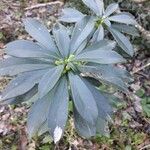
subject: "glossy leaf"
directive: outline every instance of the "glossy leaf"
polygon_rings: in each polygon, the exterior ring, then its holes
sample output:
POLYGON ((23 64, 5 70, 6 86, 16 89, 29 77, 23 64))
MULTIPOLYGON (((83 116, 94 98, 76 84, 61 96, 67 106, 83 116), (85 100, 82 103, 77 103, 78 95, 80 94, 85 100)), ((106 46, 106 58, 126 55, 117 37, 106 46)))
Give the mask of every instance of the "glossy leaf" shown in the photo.
POLYGON ((80 136, 84 137, 89 138, 96 135, 96 125, 91 124, 84 119, 82 117, 78 112, 74 106, 73 113, 74 111, 73 115, 74 113, 74 121, 75 127, 80 136))
POLYGON ((116 11, 119 7, 117 3, 111 3, 106 9, 104 15, 106 17, 110 16, 110 15, 116 11))
POLYGON ((69 97, 67 85, 67 80, 64 76, 59 82, 55 89, 55 90, 51 98, 51 103, 49 108, 48 119, 48 125, 49 131, 54 140, 55 143, 57 143, 60 139, 61 138, 65 128, 66 123, 68 116, 68 109, 69 97))
POLYGON ((103 15, 104 9, 104 4, 103 0, 95 0, 95 2, 97 6, 98 10, 98 14, 97 15, 101 17, 103 15))
POLYGON ((12 57, 5 59, 0 62, 0 75, 2 76, 6 75, 13 76, 18 74, 21 73, 29 71, 39 70, 42 69, 51 68, 54 66, 50 64, 45 63, 47 64, 44 64, 44 62, 39 60, 25 59, 21 58, 23 59, 19 58, 10 58, 12 57))
POLYGON ((104 20, 104 24, 109 27, 111 26, 111 23, 108 18, 105 18, 104 20))
POLYGON ((76 55, 77 55, 82 52, 85 48, 88 42, 88 40, 84 40, 76 51, 76 55))
POLYGON ((28 18, 24 20, 23 20, 25 27, 26 31, 36 40, 44 46, 49 50, 55 52, 56 52, 56 47, 52 38, 51 37, 49 32, 47 28, 41 23, 37 20, 36 19, 28 18))
POLYGON ((64 68, 64 66, 60 66, 53 68, 48 71, 42 78, 39 83, 39 94, 40 98, 41 98, 47 94, 55 85, 61 76, 62 72, 64 68))
POLYGON ((45 122, 47 118, 48 112, 50 105, 51 102, 50 97, 51 93, 48 94, 44 97, 41 99, 40 99, 33 104, 30 110, 28 115, 27 126, 27 130, 30 137, 30 138, 36 134, 41 126, 45 122))
POLYGON ((120 90, 128 92, 128 88, 124 81, 128 79, 129 81, 130 77, 126 77, 128 76, 124 73, 123 74, 123 70, 112 67, 114 66, 108 65, 103 65, 95 66, 93 65, 89 66, 91 65, 87 66, 79 67, 78 68, 81 72, 86 73, 88 72, 96 78, 96 79, 106 83, 112 84, 114 86, 119 88, 120 90))
POLYGON ((81 20, 84 16, 82 13, 75 9, 69 8, 64 8, 62 11, 62 16, 58 19, 61 21, 71 23, 77 22, 81 20))
POLYGON ((104 38, 104 29, 102 25, 101 24, 94 34, 92 40, 93 42, 97 42, 103 40, 104 38))
POLYGON ((128 54, 131 56, 133 56, 134 52, 133 47, 127 37, 126 38, 123 34, 116 30, 112 28, 108 28, 111 33, 117 42, 120 47, 128 54))
POLYGON ((79 113, 83 118, 84 119, 91 124, 94 125, 97 119, 98 113, 97 106, 94 98, 92 94, 88 88, 85 84, 82 78, 81 78, 77 75, 75 75, 71 73, 69 74, 69 78, 71 89, 71 91, 73 99, 74 104, 76 108, 79 113))
POLYGON ((133 17, 133 16, 130 15, 132 14, 123 13, 122 13, 109 17, 109 20, 112 21, 122 23, 134 25, 138 24, 137 23, 133 17))
POLYGON ((8 44, 6 46, 5 52, 9 55, 17 57, 27 58, 34 57, 32 58, 36 57, 34 58, 39 57, 49 57, 51 56, 49 51, 45 49, 44 49, 38 45, 30 41, 22 40, 16 40, 18 41, 11 42, 8 44))
POLYGON ((113 110, 111 106, 108 101, 108 100, 101 92, 88 82, 86 80, 85 83, 88 88, 92 94, 94 98, 97 105, 98 111, 98 117, 102 118, 106 120, 106 119, 111 118, 111 117, 113 110))
POLYGON ((68 32, 67 34, 67 30, 64 26, 60 25, 55 25, 55 27, 53 29, 53 34, 56 42, 57 48, 58 46, 59 51, 63 57, 64 57, 68 56, 69 52, 70 44, 70 38, 68 32))
POLYGON ((108 122, 107 124, 108 120, 107 122, 106 120, 99 117, 97 121, 96 130, 98 134, 105 136, 109 136, 109 135, 108 122))
POLYGON ((134 36, 139 36, 139 33, 137 29, 133 26, 131 26, 123 24, 112 24, 112 28, 114 28, 114 29, 127 34, 134 36))
POLYGON ((93 63, 88 63, 87 65, 83 66, 79 66, 78 68, 81 72, 85 73, 86 72, 96 73, 101 75, 102 76, 107 77, 105 76, 110 77, 112 77, 113 76, 117 78, 120 78, 125 81, 129 82, 133 79, 132 78, 130 74, 127 70, 111 65, 104 65, 93 63))
POLYGON ((19 96, 27 92, 35 86, 35 84, 39 84, 38 83, 42 77, 45 72, 46 74, 47 70, 39 70, 41 71, 37 71, 27 72, 25 73, 20 75, 11 81, 3 92, 2 94, 2 98, 3 100, 12 98, 14 97, 19 96))
POLYGON ((104 8, 104 5, 102 0, 82 0, 84 4, 88 7, 94 12, 95 12, 96 15, 101 16, 104 8))
POLYGON ((100 41, 95 43, 90 46, 89 46, 85 49, 84 49, 83 53, 86 52, 88 52, 97 50, 101 51, 102 50, 108 51, 114 49, 116 45, 116 42, 108 40, 102 40, 100 41))
POLYGON ((94 25, 93 18, 87 16, 85 17, 80 21, 77 23, 76 24, 72 35, 70 47, 71 53, 74 53, 80 46, 85 39, 86 41, 86 39, 90 34, 93 30, 94 29, 94 25))
POLYGON ((76 55, 76 60, 79 61, 93 62, 103 64, 113 64, 118 63, 125 62, 125 59, 120 55, 114 51, 108 50, 109 51, 103 50, 92 50, 94 51, 90 51, 82 53, 77 56, 76 55))
POLYGON ((9 105, 16 104, 14 105, 19 104, 20 104, 20 103, 32 100, 34 97, 35 95, 36 97, 36 95, 38 91, 38 90, 37 86, 34 86, 34 87, 24 94, 16 97, 14 98, 9 99, 2 101, 0 101, 0 103, 5 104, 11 104, 9 105))

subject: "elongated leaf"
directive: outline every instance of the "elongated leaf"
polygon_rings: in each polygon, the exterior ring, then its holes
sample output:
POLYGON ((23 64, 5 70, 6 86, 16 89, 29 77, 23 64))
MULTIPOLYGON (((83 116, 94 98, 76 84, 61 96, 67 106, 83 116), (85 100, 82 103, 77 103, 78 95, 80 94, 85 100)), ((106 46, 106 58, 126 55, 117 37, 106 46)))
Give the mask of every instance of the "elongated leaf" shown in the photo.
POLYGON ((122 23, 134 25, 138 24, 137 23, 133 17, 133 16, 130 15, 132 14, 123 13, 122 13, 109 17, 109 20, 112 21, 122 23))
POLYGON ((113 64, 118 63, 125 62, 125 59, 120 55, 114 51, 109 50, 105 51, 107 50, 92 50, 94 51, 90 51, 82 53, 77 56, 76 57, 77 62, 79 59, 80 61, 93 62, 103 64, 113 64))
POLYGON ((109 40, 102 40, 100 41, 95 43, 90 46, 89 46, 85 49, 84 49, 83 53, 86 52, 94 51, 97 50, 101 51, 102 50, 108 51, 114 49, 116 45, 116 42, 109 40))
POLYGON ((37 86, 34 86, 34 87, 24 94, 16 97, 14 98, 9 99, 2 101, 0 101, 0 103, 5 104, 11 104, 9 105, 16 104, 14 105, 24 102, 29 101, 37 94, 38 90, 37 86))
MULTIPOLYGON (((77 68, 82 72, 85 73, 89 72, 90 74, 94 76, 94 78, 103 82, 111 84, 116 87, 123 91, 128 91, 128 88, 124 81, 127 77, 127 75, 125 74, 123 74, 123 70, 119 70, 118 68, 118 70, 112 66, 110 65, 104 65, 94 66, 90 65, 92 66, 85 66, 81 67, 81 66, 77 68)), ((130 79, 128 76, 128 80, 130 79)))
POLYGON ((82 0, 84 4, 92 10, 96 15, 101 16, 104 8, 104 5, 102 0, 82 0))
POLYGON ((74 121, 75 127, 80 136, 84 137, 89 138, 96 135, 96 126, 92 124, 91 124, 81 117, 81 116, 78 112, 74 106, 73 110, 74 114, 73 112, 74 116, 74 121))
POLYGON ((40 80, 44 74, 45 72, 46 74, 47 70, 41 70, 39 71, 26 72, 26 73, 20 75, 11 81, 3 92, 2 95, 2 100, 9 99, 14 97, 19 96, 26 93, 27 92, 35 86, 35 84, 37 84, 40 80))
POLYGON ((78 68, 81 72, 86 73, 86 72, 95 73, 100 75, 104 77, 113 77, 120 78, 125 81, 129 82, 132 81, 132 78, 128 71, 124 69, 111 65, 104 65, 92 63, 88 63, 87 65, 83 66, 78 66, 78 68))
POLYGON ((116 11, 119 7, 120 6, 116 3, 113 3, 111 4, 107 7, 105 11, 104 16, 107 17, 116 11))
POLYGON ((55 38, 56 43, 59 50, 59 51, 63 57, 64 57, 68 56, 69 52, 70 42, 70 38, 68 32, 67 34, 67 30, 64 26, 60 25, 56 25, 58 26, 55 26, 53 30, 53 34, 55 38))
POLYGON ((40 98, 41 98, 47 94, 55 85, 61 76, 62 72, 64 68, 64 66, 60 66, 53 68, 48 71, 42 78, 39 83, 39 94, 40 98))
POLYGON ((92 18, 88 16, 85 17, 80 21, 77 23, 76 24, 72 35, 70 47, 71 53, 73 53, 79 48, 82 43, 92 32, 94 28, 94 23, 93 18, 92 18))
POLYGON ((104 20, 104 24, 109 27, 111 26, 111 23, 108 18, 105 18, 104 20))
POLYGON ((104 4, 103 0, 95 0, 95 2, 97 6, 99 13, 97 15, 101 17, 103 15, 104 9, 104 4))
POLYGON ((47 119, 41 126, 38 131, 38 136, 40 136, 46 133, 47 132, 49 132, 47 119))
POLYGON ((25 27, 26 31, 36 40, 44 46, 49 50, 55 52, 57 51, 55 50, 57 50, 53 40, 52 39, 49 32, 48 33, 48 29, 41 23, 37 20, 35 19, 29 18, 24 20, 23 20, 25 27))
POLYGON ((47 120, 48 111, 50 106, 51 100, 50 101, 51 95, 51 93, 48 94, 44 97, 41 99, 40 99, 33 104, 29 112, 27 122, 27 130, 30 138, 36 134, 43 123, 47 120))
POLYGON ((76 55, 77 55, 84 50, 88 42, 88 40, 84 40, 80 46, 76 51, 76 55))
POLYGON ((98 117, 102 118, 106 120, 107 118, 111 118, 111 117, 113 110, 109 103, 107 98, 97 89, 95 87, 85 80, 85 83, 88 88, 92 94, 94 98, 97 105, 98 111, 98 117))
POLYGON ((52 97, 51 102, 49 109, 48 118, 48 125, 49 131, 54 140, 55 143, 57 143, 60 139, 61 138, 65 128, 66 123, 68 116, 68 109, 69 97, 67 85, 67 81, 66 77, 63 77, 59 82, 52 97))
POLYGON ((114 29, 124 33, 126 33, 133 36, 139 36, 139 33, 137 29, 133 26, 131 26, 123 24, 112 24, 112 28, 114 28, 114 29))
POLYGON ((99 117, 97 121, 96 130, 98 134, 105 136, 109 136, 109 130, 107 121, 99 117))
POLYGON ((76 108, 79 113, 83 118, 84 119, 88 122, 93 125, 95 125, 97 119, 98 113, 97 106, 94 98, 92 94, 88 88, 85 84, 83 80, 77 75, 75 75, 71 73, 69 74, 69 78, 71 89, 72 95, 74 104, 76 108))
POLYGON ((6 75, 13 76, 18 74, 21 73, 29 71, 37 70, 41 69, 52 68, 53 66, 53 65, 45 63, 45 62, 39 60, 25 59, 21 58, 23 59, 19 58, 10 58, 12 57, 5 59, 0 62, 0 75, 2 76, 6 75))
POLYGON ((44 58, 44 60, 39 59, 35 59, 29 58, 30 59, 26 58, 19 58, 13 57, 9 57, 5 59, 2 59, 0 62, 0 68, 3 68, 8 67, 12 65, 27 64, 49 64, 49 62, 46 62, 44 58))
POLYGON ((75 9, 70 8, 66 8, 62 10, 62 14, 64 14, 58 19, 61 21, 71 23, 77 22, 81 20, 84 16, 82 13, 75 9))
POLYGON ((132 44, 130 42, 127 37, 126 38, 123 34, 116 30, 112 28, 108 28, 111 33, 117 42, 120 47, 128 54, 131 56, 133 56, 134 52, 132 44))
POLYGON ((92 40, 94 42, 98 42, 104 39, 104 29, 102 25, 101 24, 94 34, 92 40))
POLYGON ((9 55, 17 57, 34 57, 32 58, 37 57, 49 57, 51 56, 49 51, 47 50, 45 49, 47 48, 44 49, 38 45, 30 41, 22 40, 19 40, 12 42, 6 45, 6 47, 5 52, 9 55))

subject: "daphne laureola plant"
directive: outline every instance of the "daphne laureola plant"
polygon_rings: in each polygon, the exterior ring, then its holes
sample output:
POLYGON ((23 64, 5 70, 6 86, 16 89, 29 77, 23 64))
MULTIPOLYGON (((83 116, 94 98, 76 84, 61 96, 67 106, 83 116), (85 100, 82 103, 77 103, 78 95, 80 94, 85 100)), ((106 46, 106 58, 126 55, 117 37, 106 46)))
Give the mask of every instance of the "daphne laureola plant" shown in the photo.
POLYGON ((26 31, 37 41, 19 40, 11 42, 6 45, 5 52, 9 57, 0 62, 0 76, 9 76, 16 77, 10 81, 10 82, 2 94, 1 101, 2 104, 16 104, 28 101, 33 103, 28 115, 27 125, 27 129, 30 137, 43 134, 49 132, 56 144, 60 140, 63 134, 67 120, 69 111, 68 108, 70 102, 73 106, 73 115, 75 128, 80 136, 88 138, 96 135, 97 134, 105 134, 106 130, 105 129, 107 123, 110 119, 114 111, 112 105, 111 100, 116 97, 112 94, 102 91, 97 88, 99 83, 113 86, 123 92, 128 92, 128 84, 131 80, 130 74, 124 69, 119 68, 116 64, 125 62, 125 58, 116 52, 114 49, 117 43, 127 54, 132 56, 134 52, 132 46, 127 37, 120 32, 134 35, 138 34, 134 26, 136 22, 131 15, 123 12, 115 13, 119 9, 117 3, 110 4, 104 11, 104 4, 102 0, 82 0, 85 5, 93 11, 93 15, 86 15, 72 8, 64 8, 62 16, 58 19, 63 22, 75 23, 73 31, 59 23, 55 24, 50 33, 44 25, 35 19, 29 18, 23 20, 26 31), (109 40, 103 37, 108 37, 106 30, 110 32, 116 41, 109 40))

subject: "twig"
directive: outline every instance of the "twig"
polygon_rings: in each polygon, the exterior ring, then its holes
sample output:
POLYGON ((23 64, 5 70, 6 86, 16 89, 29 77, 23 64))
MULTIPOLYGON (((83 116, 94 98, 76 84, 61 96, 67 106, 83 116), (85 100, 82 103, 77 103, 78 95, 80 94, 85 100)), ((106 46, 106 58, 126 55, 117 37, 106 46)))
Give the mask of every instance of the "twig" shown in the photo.
POLYGON ((141 148, 140 150, 143 150, 147 148, 150 148, 150 144, 148 145, 147 145, 141 148))
POLYGON ((63 2, 57 1, 53 2, 51 2, 40 4, 38 4, 25 8, 25 10, 29 10, 36 9, 41 7, 45 7, 53 5, 58 5, 62 6, 63 4, 63 2))
POLYGON ((148 67, 150 66, 150 63, 147 64, 136 70, 131 73, 132 75, 139 72, 139 71, 143 70, 148 67))

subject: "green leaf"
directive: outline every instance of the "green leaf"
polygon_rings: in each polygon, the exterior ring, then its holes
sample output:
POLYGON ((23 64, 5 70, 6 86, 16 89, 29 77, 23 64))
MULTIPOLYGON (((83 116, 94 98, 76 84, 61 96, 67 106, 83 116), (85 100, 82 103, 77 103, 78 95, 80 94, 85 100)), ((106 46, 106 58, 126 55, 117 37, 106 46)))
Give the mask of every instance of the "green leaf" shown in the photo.
POLYGON ((94 42, 98 42, 104 39, 104 29, 102 25, 100 25, 94 34, 92 40, 94 42))
POLYGON ((128 54, 131 56, 133 56, 134 52, 133 47, 127 37, 126 38, 123 34, 116 30, 112 28, 108 28, 111 33, 117 42, 120 47, 128 54))
POLYGON ((9 99, 14 97, 19 96, 27 92, 35 86, 35 84, 39 84, 38 83, 42 77, 45 72, 46 74, 47 70, 39 70, 41 71, 37 71, 27 72, 20 75, 11 81, 3 92, 2 95, 2 100, 9 99))
POLYGON ((88 42, 88 40, 84 40, 76 51, 76 55, 77 55, 84 50, 88 42))
POLYGON ((102 13, 104 9, 104 6, 103 1, 99 0, 82 0, 84 4, 92 10, 96 15, 101 16, 102 16, 102 13))
POLYGON ((125 62, 125 59, 120 55, 116 52, 115 51, 107 50, 108 51, 104 50, 94 50, 92 51, 84 52, 80 54, 77 57, 76 55, 76 60, 78 61, 93 62, 103 64, 113 64, 125 62))
POLYGON ((43 62, 45 61, 31 59, 15 58, 10 57, 1 61, 0 62, 0 75, 2 76, 6 75, 5 76, 9 75, 7 76, 13 76, 18 74, 21 73, 29 71, 39 70, 41 69, 52 68, 53 66, 53 65, 43 62))
POLYGON ((53 40, 52 39, 48 30, 44 25, 37 20, 36 19, 28 18, 23 20, 25 27, 26 31, 36 40, 44 46, 49 50, 55 52, 56 52, 57 49, 55 45, 53 40))
POLYGON ((1 102, 3 104, 11 104, 9 105, 16 104, 14 105, 24 102, 29 101, 34 98, 35 95, 37 95, 38 90, 37 86, 34 86, 34 87, 24 94, 16 97, 14 98, 8 99, 1 102))
POLYGON ((47 94, 55 85, 61 76, 64 68, 64 66, 57 66, 57 67, 50 69, 42 78, 39 83, 39 94, 40 98, 41 98, 47 94))
POLYGON ((22 40, 16 40, 18 41, 11 42, 8 44, 6 46, 5 52, 9 55, 17 57, 21 57, 24 58, 29 57, 27 58, 32 57, 34 58, 39 57, 47 57, 47 58, 51 56, 50 53, 50 51, 49 51, 45 49, 44 49, 37 44, 34 43, 30 41, 22 40))
POLYGON ((65 128, 66 123, 68 116, 68 107, 69 99, 68 88, 67 81, 66 77, 63 77, 59 82, 55 88, 53 95, 51 97, 51 103, 49 108, 48 119, 48 125, 49 131, 54 140, 55 143, 57 143, 60 139, 61 138, 65 128))
POLYGON ((89 45, 86 49, 85 48, 83 52, 99 50, 103 50, 107 51, 108 50, 113 50, 111 49, 115 48, 116 44, 116 42, 109 40, 105 40, 107 39, 103 40, 102 40, 95 43, 90 46, 89 45))
POLYGON ((53 29, 53 33, 57 46, 59 50, 59 51, 63 57, 67 57, 69 53, 70 42, 70 38, 68 32, 67 34, 67 30, 63 25, 57 24, 53 29))
POLYGON ((122 23, 134 25, 138 24, 137 23, 131 14, 127 13, 119 13, 119 14, 109 17, 108 19, 111 21, 122 23))
POLYGON ((62 11, 62 16, 58 19, 61 21, 71 23, 77 22, 81 20, 84 16, 82 13, 75 9, 69 8, 64 8, 62 11))
POLYGON ((106 9, 104 13, 104 16, 107 17, 109 16, 116 11, 119 7, 120 6, 116 3, 112 3, 109 5, 108 6, 106 9))
POLYGON ((97 15, 101 17, 102 17, 104 10, 104 4, 103 0, 94 0, 97 6, 98 10, 98 14, 97 15))
POLYGON ((124 91, 128 91, 128 88, 124 81, 127 80, 129 81, 131 78, 128 73, 124 70, 111 65, 101 65, 90 63, 92 64, 88 64, 85 66, 79 66, 78 68, 82 73, 86 73, 88 72, 95 78, 98 80, 99 80, 108 84, 108 83, 113 85, 113 86, 117 87, 121 90, 124 91))
POLYGON ((38 131, 38 136, 40 136, 44 134, 49 131, 48 126, 48 124, 47 119, 41 126, 38 131))
POLYGON ((101 92, 88 82, 86 80, 85 83, 88 88, 92 94, 94 98, 97 105, 98 111, 98 117, 104 119, 104 120, 109 119, 110 119, 113 112, 113 110, 107 98, 108 97, 104 97, 106 96, 101 93, 101 92))
POLYGON ((109 27, 111 27, 111 23, 108 18, 105 18, 104 20, 104 24, 109 27))
POLYGON ((106 128, 108 128, 108 124, 106 120, 99 117, 98 118, 96 128, 96 132, 101 135, 108 136, 109 136, 109 130, 106 128))
POLYGON ((73 115, 74 113, 74 121, 75 127, 79 135, 83 137, 89 138, 96 135, 96 126, 88 122, 84 119, 82 117, 78 112, 74 106, 73 113, 74 111, 73 115))
POLYGON ((71 40, 70 49, 71 53, 74 53, 80 46, 83 42, 90 34, 90 32, 91 34, 93 30, 95 25, 94 24, 93 17, 85 16, 87 17, 85 17, 80 21, 76 23, 74 30, 72 34, 72 36, 71 40))
POLYGON ((112 24, 112 28, 114 28, 114 29, 127 34, 134 36, 139 36, 139 33, 137 29, 133 26, 131 26, 123 24, 112 24))
POLYGON ((71 91, 73 99, 74 104, 76 108, 79 113, 83 118, 84 119, 91 124, 93 124, 93 126, 96 122, 98 114, 97 106, 94 98, 91 92, 88 88, 84 82, 82 78, 77 75, 75 75, 71 73, 69 74, 69 78, 71 89, 71 91))
POLYGON ((53 93, 48 93, 46 96, 41 99, 40 99, 33 104, 29 112, 27 122, 27 130, 30 138, 36 134, 39 130, 41 126, 47 119, 48 112, 50 105, 51 101, 50 98, 51 100, 51 94, 53 93))

